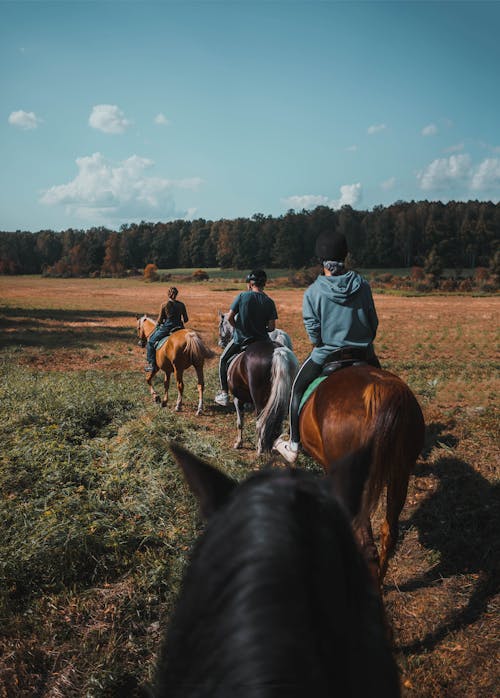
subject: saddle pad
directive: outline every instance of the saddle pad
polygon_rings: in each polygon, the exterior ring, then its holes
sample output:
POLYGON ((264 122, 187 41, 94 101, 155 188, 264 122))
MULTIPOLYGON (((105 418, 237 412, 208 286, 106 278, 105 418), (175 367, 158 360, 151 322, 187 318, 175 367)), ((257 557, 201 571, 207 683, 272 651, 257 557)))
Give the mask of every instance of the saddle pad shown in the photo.
POLYGON ((309 384, 305 391, 299 406, 299 415, 304 405, 307 401, 316 388, 325 380, 327 376, 320 376, 313 381, 313 382, 309 384))
POLYGON ((170 335, 167 335, 163 337, 156 343, 155 344, 155 350, 157 350, 161 348, 167 341, 168 340, 170 335))

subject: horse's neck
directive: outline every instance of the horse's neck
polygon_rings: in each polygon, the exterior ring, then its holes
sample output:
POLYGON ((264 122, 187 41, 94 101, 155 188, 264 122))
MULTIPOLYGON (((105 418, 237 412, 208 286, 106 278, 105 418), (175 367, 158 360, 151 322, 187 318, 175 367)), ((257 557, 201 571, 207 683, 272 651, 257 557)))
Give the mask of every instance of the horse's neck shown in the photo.
POLYGON ((145 317, 143 323, 143 331, 145 336, 148 338, 155 328, 156 323, 151 319, 147 317, 145 317))

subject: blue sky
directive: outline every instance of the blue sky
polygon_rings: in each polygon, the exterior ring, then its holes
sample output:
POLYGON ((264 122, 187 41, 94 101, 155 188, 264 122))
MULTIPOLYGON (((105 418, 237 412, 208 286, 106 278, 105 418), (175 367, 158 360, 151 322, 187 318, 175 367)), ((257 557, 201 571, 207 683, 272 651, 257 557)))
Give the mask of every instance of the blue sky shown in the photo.
POLYGON ((0 230, 87 228, 98 224, 118 228, 121 223, 189 218, 232 218, 260 213, 278 216, 290 209, 314 208, 318 204, 366 209, 400 200, 500 200, 500 2, 432 2, 224 1, 7 2, 0 0, 0 156, 0 230))

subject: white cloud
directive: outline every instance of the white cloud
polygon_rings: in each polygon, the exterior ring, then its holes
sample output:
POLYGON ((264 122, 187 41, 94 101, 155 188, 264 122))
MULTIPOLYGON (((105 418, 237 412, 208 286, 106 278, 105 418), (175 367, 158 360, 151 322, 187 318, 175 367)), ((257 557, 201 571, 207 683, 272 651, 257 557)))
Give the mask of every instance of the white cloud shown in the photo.
POLYGON ((368 127, 367 132, 369 135, 373 135, 380 132, 384 131, 387 127, 386 124, 375 124, 377 125, 372 125, 368 127))
POLYGON ((382 189, 388 191, 394 188, 396 181, 395 177, 392 177, 384 181, 382 181, 380 185, 382 189))
POLYGON ((332 208, 340 208, 345 205, 348 205, 354 207, 359 203, 362 197, 362 189, 360 183, 356 183, 354 184, 350 184, 342 185, 340 188, 341 197, 335 202, 332 202, 332 208))
POLYGON ((321 205, 327 206, 329 205, 329 201, 328 197, 321 195, 294 195, 281 200, 290 208, 297 209, 307 209, 314 208, 321 205))
POLYGON ((462 142, 450 146, 442 151, 446 153, 451 153, 458 152, 462 151, 465 147, 463 142, 462 142))
POLYGON ((436 125, 432 123, 423 128, 420 133, 424 136, 430 136, 435 135, 438 133, 438 129, 436 125))
POLYGON ((8 121, 11 125, 15 126, 24 130, 29 130, 36 129, 42 120, 37 117, 34 112, 28 112, 21 110, 12 112, 9 116, 8 121))
POLYGON ((328 206, 335 209, 340 208, 345 205, 355 206, 361 200, 362 192, 361 183, 355 183, 357 184, 343 185, 340 188, 340 198, 335 200, 323 195, 298 195, 292 196, 282 199, 282 203, 286 204, 289 208, 298 209, 310 209, 319 206, 328 206))
POLYGON ((471 184, 471 189, 475 191, 496 189, 500 187, 500 159, 496 158, 488 158, 481 162, 480 164, 472 175, 471 184))
POLYGON ((49 205, 64 205, 69 213, 77 216, 82 219, 111 224, 117 221, 146 218, 154 216, 158 218, 183 217, 186 213, 176 211, 171 190, 179 188, 195 190, 203 181, 199 178, 184 179, 179 181, 146 176, 145 171, 154 165, 153 161, 134 155, 119 163, 113 163, 107 160, 99 153, 77 159, 78 173, 74 179, 68 183, 53 186, 44 192, 40 199, 42 203, 49 205))
POLYGON ((132 122, 126 119, 124 114, 118 106, 114 105, 101 104, 94 106, 89 118, 89 125, 95 129, 103 131, 104 133, 117 134, 123 133, 132 122))
POLYGON ((358 150, 358 146, 355 144, 346 147, 346 151, 351 152, 355 152, 358 150))
POLYGON ((163 125, 165 126, 170 124, 169 120, 167 119, 163 113, 159 113, 155 116, 154 121, 154 123, 158 125, 163 125))
POLYGON ((448 158, 443 158, 437 159, 430 163, 424 171, 417 174, 417 178, 420 182, 420 185, 423 190, 441 190, 450 188, 454 184, 461 184, 465 183, 470 175, 470 157, 465 153, 460 155, 452 155, 448 158))

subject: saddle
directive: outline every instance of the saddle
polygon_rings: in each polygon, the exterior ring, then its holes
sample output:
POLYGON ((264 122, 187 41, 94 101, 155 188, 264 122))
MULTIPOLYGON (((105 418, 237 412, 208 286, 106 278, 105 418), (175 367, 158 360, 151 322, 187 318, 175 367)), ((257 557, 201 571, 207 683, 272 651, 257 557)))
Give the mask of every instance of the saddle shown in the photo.
POLYGON ((304 405, 315 390, 327 377, 336 371, 354 365, 362 365, 368 363, 367 351, 365 348, 353 347, 344 347, 336 350, 329 355, 323 367, 321 374, 309 384, 304 393, 299 406, 299 413, 304 405))
POLYGON ((365 348, 357 347, 343 347, 336 350, 329 355, 324 365, 320 375, 325 377, 338 370, 349 366, 365 364, 368 362, 367 350, 365 348))
POLYGON ((171 335, 175 332, 185 328, 182 326, 176 326, 171 330, 169 334, 161 338, 156 342, 155 341, 153 345, 155 349, 156 350, 157 350, 163 346, 171 335))

